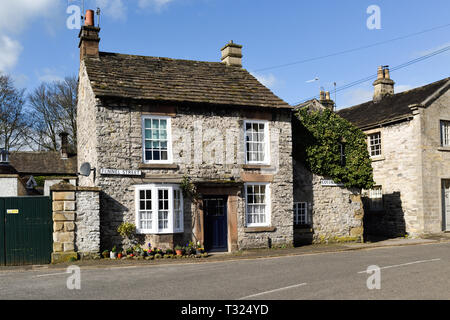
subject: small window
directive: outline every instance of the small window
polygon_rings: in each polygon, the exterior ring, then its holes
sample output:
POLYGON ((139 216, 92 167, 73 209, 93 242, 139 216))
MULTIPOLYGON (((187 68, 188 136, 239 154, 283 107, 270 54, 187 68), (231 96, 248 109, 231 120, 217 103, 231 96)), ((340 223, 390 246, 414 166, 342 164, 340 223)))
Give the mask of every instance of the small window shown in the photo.
POLYGON ((450 146, 450 121, 445 121, 441 120, 440 122, 441 134, 441 146, 446 147, 450 146))
POLYGON ((369 202, 369 206, 371 211, 381 211, 384 209, 383 202, 383 194, 382 187, 380 186, 376 186, 372 188, 374 189, 370 189, 368 193, 369 202))
POLYGON ((306 202, 296 202, 298 203, 294 203, 294 225, 311 225, 311 220, 310 216, 308 212, 308 203, 306 202))
POLYGON ((141 234, 159 234, 178 233, 184 231, 183 220, 183 201, 181 189, 176 185, 143 185, 136 187, 136 220, 137 232, 141 234))
POLYGON ((246 222, 247 226, 251 227, 256 226, 270 226, 270 203, 269 184, 261 183, 256 184, 245 184, 246 196, 246 222))
POLYGON ((253 164, 265 164, 269 163, 269 138, 268 121, 244 121, 245 137, 245 141, 246 163, 253 164))
POLYGON ((166 117, 144 116, 142 121, 143 125, 143 150, 144 148, 143 157, 145 163, 169 163, 172 161, 171 148, 171 121, 170 117, 166 117))
POLYGON ((373 157, 380 156, 382 155, 381 142, 381 133, 379 132, 372 134, 369 135, 369 146, 370 156, 373 157))

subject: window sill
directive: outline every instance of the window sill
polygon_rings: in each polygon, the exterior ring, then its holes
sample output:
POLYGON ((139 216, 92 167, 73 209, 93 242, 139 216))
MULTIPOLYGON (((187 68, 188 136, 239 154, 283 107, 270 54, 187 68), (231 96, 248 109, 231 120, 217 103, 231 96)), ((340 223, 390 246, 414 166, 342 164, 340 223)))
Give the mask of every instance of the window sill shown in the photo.
POLYGON ((185 231, 181 231, 165 232, 160 232, 140 231, 136 231, 136 234, 145 235, 165 235, 180 234, 184 232, 185 231))
POLYGON ((267 232, 274 232, 276 231, 276 227, 246 227, 244 230, 245 233, 250 233, 267 232))
POLYGON ((446 152, 450 152, 450 146, 448 147, 438 147, 438 149, 436 150, 446 152))
POLYGON ((139 165, 139 169, 175 169, 175 170, 179 168, 177 164, 169 164, 147 163, 142 163, 139 165))
POLYGON ((370 158, 372 162, 376 162, 385 160, 385 157, 383 156, 379 156, 375 157, 372 157, 370 158))
POLYGON ((272 168, 272 166, 268 164, 245 164, 241 166, 243 167, 241 168, 249 170, 256 169, 268 169, 272 168))

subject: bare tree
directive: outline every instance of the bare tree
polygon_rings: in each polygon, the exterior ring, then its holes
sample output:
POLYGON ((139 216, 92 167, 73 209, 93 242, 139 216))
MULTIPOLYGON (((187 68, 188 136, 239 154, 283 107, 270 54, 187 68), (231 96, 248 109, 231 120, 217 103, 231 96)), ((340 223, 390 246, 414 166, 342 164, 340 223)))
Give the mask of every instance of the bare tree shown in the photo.
POLYGON ((15 87, 13 81, 9 75, 0 75, 0 147, 9 150, 13 149, 18 150, 27 145, 26 133, 30 126, 29 118, 24 111, 25 98, 24 97, 24 90, 20 90, 15 87))
POLYGON ((29 96, 29 101, 34 121, 33 129, 34 133, 30 139, 38 146, 40 150, 59 150, 59 133, 63 131, 69 133, 69 143, 76 146, 76 117, 77 95, 77 78, 73 77, 66 77, 64 81, 57 81, 49 83, 43 83, 32 92, 29 96))

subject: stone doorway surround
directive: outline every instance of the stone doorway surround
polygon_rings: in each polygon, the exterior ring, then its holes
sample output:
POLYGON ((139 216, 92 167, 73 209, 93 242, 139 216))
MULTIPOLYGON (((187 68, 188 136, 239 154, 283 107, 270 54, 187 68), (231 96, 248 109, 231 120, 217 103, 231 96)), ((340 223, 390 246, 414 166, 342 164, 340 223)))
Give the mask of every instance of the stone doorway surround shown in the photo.
MULTIPOLYGON (((197 187, 198 193, 202 196, 227 196, 227 228, 228 252, 238 251, 238 203, 242 189, 242 184, 232 184, 231 187, 229 182, 227 185, 221 184, 217 184, 199 183, 197 187)), ((195 238, 198 239, 203 246, 205 242, 205 234, 203 200, 200 198, 199 203, 197 217, 194 230, 195 238)))

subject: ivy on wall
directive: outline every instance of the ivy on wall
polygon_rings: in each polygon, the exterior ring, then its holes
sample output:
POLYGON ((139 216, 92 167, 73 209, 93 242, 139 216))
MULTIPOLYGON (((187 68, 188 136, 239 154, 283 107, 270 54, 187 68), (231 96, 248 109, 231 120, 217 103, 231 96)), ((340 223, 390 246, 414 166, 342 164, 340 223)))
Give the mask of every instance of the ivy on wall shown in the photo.
POLYGON ((371 161, 367 147, 365 134, 359 129, 347 121, 328 109, 317 111, 304 108, 299 110, 293 120, 293 136, 294 142, 293 153, 295 160, 303 163, 308 170, 315 174, 329 177, 337 183, 342 183, 348 188, 354 188, 371 189, 374 185, 371 161), (342 157, 341 148, 343 148, 343 153, 344 157, 342 157))

